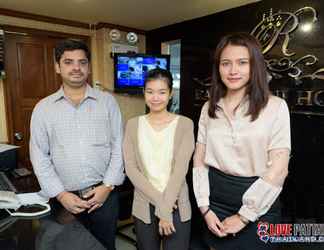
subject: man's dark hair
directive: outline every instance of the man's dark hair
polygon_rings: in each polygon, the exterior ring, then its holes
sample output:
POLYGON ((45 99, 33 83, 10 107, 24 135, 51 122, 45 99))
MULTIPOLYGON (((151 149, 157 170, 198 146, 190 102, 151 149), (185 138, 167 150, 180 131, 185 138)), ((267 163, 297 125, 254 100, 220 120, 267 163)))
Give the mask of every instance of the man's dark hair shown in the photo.
POLYGON ((55 60, 58 64, 62 56, 65 51, 82 50, 84 51, 89 62, 90 62, 91 58, 91 53, 87 45, 87 44, 80 40, 74 39, 68 39, 58 42, 58 43, 55 48, 55 60))

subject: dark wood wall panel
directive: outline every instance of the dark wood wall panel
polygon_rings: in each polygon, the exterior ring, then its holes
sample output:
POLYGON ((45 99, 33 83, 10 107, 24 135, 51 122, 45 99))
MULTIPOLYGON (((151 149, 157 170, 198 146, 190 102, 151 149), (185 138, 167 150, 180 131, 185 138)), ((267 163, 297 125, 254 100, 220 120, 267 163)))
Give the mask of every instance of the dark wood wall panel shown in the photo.
POLYGON ((21 85, 22 89, 21 95, 25 98, 31 98, 38 97, 40 98, 46 96, 47 92, 46 85, 46 75, 45 64, 47 68, 46 55, 46 48, 41 44, 36 44, 22 43, 17 46, 18 52, 17 50, 19 60, 18 65, 20 65, 19 74, 19 78, 21 81, 21 85))

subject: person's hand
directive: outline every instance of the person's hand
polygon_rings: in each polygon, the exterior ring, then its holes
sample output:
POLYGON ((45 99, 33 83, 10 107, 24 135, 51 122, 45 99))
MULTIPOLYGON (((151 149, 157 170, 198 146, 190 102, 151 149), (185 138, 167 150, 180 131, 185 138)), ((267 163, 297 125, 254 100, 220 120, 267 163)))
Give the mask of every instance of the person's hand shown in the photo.
POLYGON ((220 222, 220 221, 215 213, 211 210, 209 210, 209 211, 204 217, 204 218, 209 230, 214 234, 219 237, 223 237, 227 236, 227 234, 224 230, 224 226, 222 222, 220 222))
POLYGON ((223 221, 224 229, 227 234, 233 234, 234 237, 235 235, 235 234, 242 230, 246 225, 241 219, 239 215, 237 214, 235 214, 231 216, 224 219, 223 221))
POLYGON ((161 236, 166 235, 166 236, 170 235, 175 232, 176 232, 175 228, 173 224, 173 223, 167 221, 162 219, 160 219, 159 224, 159 232, 161 236))
POLYGON ((64 206, 64 208, 73 214, 77 214, 82 212, 91 207, 89 203, 85 200, 80 199, 77 195, 73 194, 74 193, 63 191, 65 192, 62 192, 56 196, 57 200, 64 206))
POLYGON ((95 210, 101 207, 108 197, 110 193, 112 190, 112 188, 108 187, 103 184, 91 190, 84 195, 84 198, 87 199, 91 207, 88 211, 88 213, 90 213, 95 210))

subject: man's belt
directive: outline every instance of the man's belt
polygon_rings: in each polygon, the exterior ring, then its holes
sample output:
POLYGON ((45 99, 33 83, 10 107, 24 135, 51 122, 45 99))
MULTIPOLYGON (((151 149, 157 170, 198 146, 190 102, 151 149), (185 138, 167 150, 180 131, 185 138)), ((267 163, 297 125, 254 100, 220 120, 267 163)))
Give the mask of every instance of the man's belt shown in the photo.
MULTIPOLYGON (((98 182, 100 183, 95 184, 80 190, 72 191, 72 193, 76 194, 78 196, 82 199, 86 199, 84 197, 86 193, 87 193, 97 187, 103 184, 103 182, 98 182)), ((89 196, 88 200, 90 198, 89 196)))

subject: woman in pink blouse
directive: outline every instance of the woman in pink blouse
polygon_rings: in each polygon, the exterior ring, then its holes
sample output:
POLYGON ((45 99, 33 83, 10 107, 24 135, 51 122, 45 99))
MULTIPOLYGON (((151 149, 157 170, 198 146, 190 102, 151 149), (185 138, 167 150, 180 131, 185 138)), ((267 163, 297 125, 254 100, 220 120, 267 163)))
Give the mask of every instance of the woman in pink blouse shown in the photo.
POLYGON ((196 200, 207 226, 204 238, 207 244, 213 249, 219 250, 244 249, 269 249, 276 244, 264 243, 269 239, 263 234, 267 229, 267 224, 263 224, 258 233, 258 225, 260 221, 267 223, 280 223, 280 206, 278 197, 288 172, 288 167, 290 148, 290 123, 288 107, 284 100, 270 94, 268 86, 265 62, 257 40, 252 36, 246 33, 233 33, 222 38, 215 51, 215 65, 213 77, 213 82, 210 92, 210 100, 204 104, 201 112, 196 149, 194 157, 193 182, 196 200))

